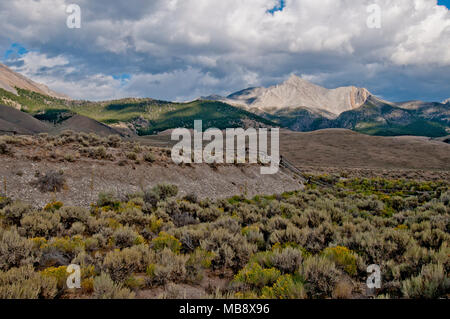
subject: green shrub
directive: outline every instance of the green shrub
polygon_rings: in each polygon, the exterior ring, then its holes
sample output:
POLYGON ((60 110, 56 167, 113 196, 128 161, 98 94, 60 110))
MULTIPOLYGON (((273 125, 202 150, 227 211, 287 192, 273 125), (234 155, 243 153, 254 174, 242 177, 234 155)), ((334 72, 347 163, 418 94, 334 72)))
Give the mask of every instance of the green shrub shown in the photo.
POLYGON ((407 233, 398 231, 393 229, 383 229, 382 232, 373 230, 369 232, 361 232, 356 233, 349 239, 344 241, 342 244, 350 249, 361 253, 365 258, 368 264, 378 264, 380 265, 387 260, 398 258, 404 254, 411 242, 411 237, 407 233))
POLYGON ((0 144, 0 155, 8 155, 12 154, 12 150, 11 149, 5 142, 1 141, 0 144))
POLYGON ((33 242, 25 238, 21 237, 18 233, 16 229, 4 230, 0 228, 0 270, 7 270, 14 267, 18 267, 27 265, 32 264, 38 260, 37 252, 33 249, 33 242))
POLYGON ((259 247, 257 248, 263 249, 265 246, 265 240, 264 235, 257 226, 247 226, 242 229, 242 234, 246 237, 248 242, 251 243, 255 244, 259 247))
POLYGON ((262 298, 267 299, 305 299, 307 296, 302 282, 294 281, 291 275, 284 275, 279 277, 272 287, 264 287, 262 290, 262 298))
POLYGON ((431 264, 423 266, 421 273, 417 276, 404 281, 402 284, 402 291, 405 297, 414 299, 425 298, 429 299, 442 297, 449 293, 450 287, 450 278, 446 273, 442 264, 431 264))
POLYGON ((214 229, 214 227, 209 236, 200 242, 201 247, 205 250, 213 252, 215 256, 212 262, 213 269, 218 269, 223 267, 232 269, 236 271, 242 268, 249 260, 252 254, 257 251, 256 245, 248 243, 244 236, 239 233, 235 234, 230 233, 229 231, 223 228, 214 229))
POLYGON ((147 162, 152 163, 156 161, 156 159, 155 155, 151 152, 147 152, 144 156, 144 160, 147 162))
POLYGON ((109 136, 108 137, 108 145, 111 147, 116 148, 120 146, 121 141, 121 137, 118 135, 111 135, 109 136))
POLYGON ((450 206, 450 191, 447 190, 447 191, 441 194, 440 199, 441 202, 448 207, 449 204, 450 206))
POLYGON ((109 159, 110 155, 109 153, 108 155, 106 148, 103 146, 97 146, 99 147, 94 147, 84 148, 80 150, 81 153, 85 155, 94 159, 109 159))
POLYGON ((90 214, 88 210, 80 207, 62 207, 58 212, 61 218, 61 221, 65 228, 68 229, 72 226, 73 223, 78 222, 85 224, 88 220, 90 216, 90 214))
POLYGON ((127 152, 126 155, 127 158, 131 160, 136 161, 137 159, 137 154, 134 152, 127 152))
POLYGON ((22 227, 25 231, 28 237, 43 237, 56 236, 57 233, 62 230, 60 223, 60 215, 49 212, 42 211, 40 212, 35 212, 28 214, 22 218, 20 223, 22 227))
POLYGON ((138 251, 128 248, 121 251, 112 251, 107 253, 103 261, 102 269, 116 282, 123 282, 134 272, 140 268, 140 260, 141 256, 138 251))
POLYGON ((43 277, 53 278, 56 281, 58 289, 64 289, 66 285, 66 282, 69 275, 69 273, 67 273, 67 266, 62 266, 58 267, 49 267, 40 272, 43 277))
POLYGON ((136 242, 138 238, 139 234, 135 232, 132 228, 126 226, 124 227, 119 228, 112 233, 112 237, 116 246, 122 248, 129 247, 133 246, 136 242))
POLYGON ((180 241, 173 236, 168 234, 164 232, 160 232, 158 237, 154 238, 151 243, 151 247, 157 251, 160 251, 166 248, 167 248, 174 252, 175 253, 179 253, 182 245, 181 245, 180 241))
POLYGON ((350 275, 354 276, 357 272, 357 259, 356 254, 351 251, 347 248, 342 246, 335 247, 331 247, 324 250, 323 253, 324 256, 332 261, 350 275))
POLYGON ((4 216, 6 222, 11 225, 18 225, 20 224, 20 220, 26 215, 32 212, 33 210, 32 206, 21 202, 15 202, 7 206, 1 211, 1 215, 4 216))
POLYGON ((186 267, 186 263, 190 256, 179 255, 167 248, 163 249, 163 250, 156 254, 152 262, 148 266, 146 271, 150 285, 163 285, 168 282, 172 281, 181 282, 185 282, 187 273, 186 267))
POLYGON ((83 235, 86 229, 86 227, 82 224, 84 223, 79 222, 74 222, 68 232, 71 236, 78 235, 83 235))
POLYGON ((312 298, 325 297, 330 297, 341 275, 341 274, 335 266, 335 264, 326 258, 321 256, 313 256, 305 260, 299 270, 299 273, 305 281, 305 286, 308 293, 312 298))
POLYGON ((43 276, 34 271, 33 267, 30 265, 18 268, 13 268, 5 272, 0 271, 0 299, 36 299, 40 298, 51 299, 55 297, 57 293, 56 285, 57 285, 56 279, 43 276))
POLYGON ((130 207, 124 207, 126 208, 120 210, 120 214, 118 214, 117 218, 120 223, 128 225, 134 225, 139 226, 145 224, 148 220, 148 219, 143 213, 141 209, 137 207, 132 206, 130 207))
POLYGON ((4 194, 0 192, 0 218, 2 215, 1 210, 12 203, 12 200, 4 194))
POLYGON ((164 288, 164 292, 157 298, 166 299, 187 299, 189 296, 186 294, 188 293, 186 288, 181 285, 180 285, 173 283, 168 283, 164 288))
POLYGON ((98 196, 97 205, 99 207, 108 207, 112 209, 118 209, 121 203, 117 198, 112 192, 100 192, 98 196))
POLYGON ((294 226, 290 225, 285 229, 276 230, 271 233, 269 237, 269 244, 272 245, 277 244, 292 243, 296 243, 302 246, 304 246, 306 242, 307 238, 307 234, 305 231, 301 230, 294 226))
POLYGON ((200 228, 196 229, 186 227, 180 228, 171 230, 172 234, 177 238, 179 238, 182 246, 182 252, 187 253, 193 252, 196 248, 200 246, 200 241, 206 237, 206 234, 204 230, 200 228))
POLYGON ((38 187, 41 192, 59 192, 62 190, 66 183, 66 181, 62 171, 57 171, 49 170, 45 175, 41 176, 35 181, 32 183, 38 187))
POLYGON ((82 237, 78 235, 70 237, 54 237, 49 240, 48 243, 43 250, 43 252, 51 255, 56 253, 57 254, 61 254, 65 256, 70 259, 74 258, 77 255, 84 250, 85 243, 82 237))
POLYGON ((175 185, 165 184, 162 184, 155 186, 152 190, 159 196, 160 200, 165 200, 169 198, 177 196, 178 192, 178 187, 175 185))
POLYGON ((189 193, 183 197, 183 201, 184 200, 188 202, 193 203, 195 204, 198 203, 199 200, 197 195, 194 193, 189 193))
POLYGON ((124 288, 122 284, 115 283, 107 274, 103 273, 94 279, 93 287, 94 291, 92 297, 95 299, 133 299, 136 295, 128 289, 124 288))
POLYGON ((64 206, 65 205, 61 202, 57 201, 52 201, 44 206, 43 210, 46 211, 54 212, 59 210, 60 208, 64 206))
POLYGON ((204 269, 210 268, 215 254, 206 251, 198 247, 189 257, 189 258, 186 262, 186 279, 191 283, 199 283, 203 278, 204 273, 204 269))
POLYGON ((280 271, 274 268, 267 269, 263 268, 257 263, 251 263, 242 269, 234 278, 233 282, 243 284, 245 289, 254 289, 258 290, 266 286, 274 284, 281 275, 280 271))
POLYGON ((303 259, 301 251, 297 249, 290 247, 280 250, 275 250, 271 256, 270 259, 271 264, 278 269, 284 274, 290 273, 292 274, 296 272, 301 265, 303 259))

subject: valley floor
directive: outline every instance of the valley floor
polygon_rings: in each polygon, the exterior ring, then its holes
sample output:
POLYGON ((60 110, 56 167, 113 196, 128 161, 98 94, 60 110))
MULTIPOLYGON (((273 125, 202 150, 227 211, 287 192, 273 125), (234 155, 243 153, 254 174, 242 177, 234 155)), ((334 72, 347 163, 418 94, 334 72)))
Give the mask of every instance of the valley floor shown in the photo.
POLYGON ((101 194, 91 208, 71 207, 61 202, 51 202, 41 209, 0 196, 0 298, 140 298, 144 299, 223 298, 303 299, 334 298, 354 299, 369 298, 446 298, 450 297, 449 260, 450 189, 448 183, 377 179, 337 179, 320 176, 311 178, 312 183, 303 190, 250 198, 240 196, 219 200, 200 200, 194 196, 177 197, 178 187, 171 185, 160 185, 142 193, 130 194, 121 199, 111 194, 101 194), (382 288, 375 290, 366 289, 367 267, 374 264, 381 268, 382 288), (66 287, 69 263, 81 266, 81 288, 73 290, 66 287))
POLYGON ((0 136, 0 298, 283 298, 290 299, 313 298, 448 298, 450 293, 449 268, 450 223, 449 144, 419 139, 368 138, 348 131, 333 130, 283 137, 282 155, 303 172, 306 184, 292 171, 283 168, 277 175, 259 175, 259 166, 245 165, 172 165, 169 149, 152 143, 151 137, 140 143, 112 136, 104 138, 91 134, 65 132, 58 136, 0 136), (383 282, 381 290, 369 291, 366 286, 367 266, 373 264, 381 266, 383 282), (70 263, 81 266, 82 288, 74 291, 66 288, 67 267, 70 263))

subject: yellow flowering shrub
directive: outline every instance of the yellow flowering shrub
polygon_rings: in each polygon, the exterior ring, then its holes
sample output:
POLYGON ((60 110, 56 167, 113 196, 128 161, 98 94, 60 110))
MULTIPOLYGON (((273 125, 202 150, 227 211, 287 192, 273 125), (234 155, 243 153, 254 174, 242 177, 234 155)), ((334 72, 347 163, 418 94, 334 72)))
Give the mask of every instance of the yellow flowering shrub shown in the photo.
POLYGON ((357 271, 357 263, 356 254, 352 251, 346 247, 340 246, 335 247, 331 247, 327 248, 323 251, 323 255, 327 258, 332 261, 350 275, 356 275, 357 271))
POLYGON ((142 235, 138 235, 135 240, 134 243, 135 245, 139 245, 144 244, 146 243, 145 239, 142 235))
POLYGON ((284 275, 279 277, 272 287, 267 287, 267 286, 262 289, 262 293, 261 297, 264 299, 302 299, 306 298, 306 293, 302 282, 298 281, 294 281, 291 275, 284 275))
POLYGON ((239 272, 235 277, 233 281, 237 283, 242 283, 246 285, 251 289, 260 289, 265 286, 275 283, 277 279, 281 276, 281 272, 274 268, 267 269, 262 267, 256 263, 249 264, 241 270, 239 272))
POLYGON ((234 296, 237 299, 257 299, 259 298, 257 294, 255 292, 251 291, 245 291, 243 292, 236 292, 234 296))
POLYGON ((164 232, 160 232, 158 237, 154 238, 151 243, 152 244, 152 248, 156 250, 156 251, 160 251, 164 249, 164 248, 168 248, 174 252, 175 253, 179 253, 182 245, 178 239, 173 236, 169 234, 164 232))
POLYGON ((153 278, 155 277, 156 265, 157 264, 152 263, 147 266, 146 271, 147 276, 151 277, 149 278, 153 278))
POLYGON ((83 292, 85 293, 89 293, 89 294, 93 292, 94 290, 94 277, 89 277, 91 278, 86 278, 81 280, 81 287, 83 292))
POLYGON ((89 266, 81 268, 81 278, 92 278, 96 276, 97 275, 95 271, 95 266, 91 265, 89 265, 89 266))
POLYGON ((52 278, 56 279, 57 283, 57 287, 60 289, 64 288, 67 278, 69 275, 69 273, 67 273, 67 266, 62 266, 58 267, 51 267, 44 269, 41 273, 43 276, 52 278))
POLYGON ((85 245, 84 241, 82 237, 83 236, 76 235, 78 236, 68 237, 63 237, 65 238, 57 237, 52 239, 48 242, 48 246, 56 248, 61 251, 69 253, 73 253, 74 252, 83 250, 85 245))
POLYGON ((163 220, 154 215, 151 215, 150 220, 149 228, 151 232, 155 233, 159 233, 163 225, 163 220))
POLYGON ((408 228, 408 226, 403 224, 402 225, 398 225, 395 229, 396 230, 407 230, 408 228))
POLYGON ((58 201, 54 201, 49 203, 44 207, 45 212, 46 211, 56 211, 63 207, 65 205, 62 202, 58 201))
POLYGON ((187 265, 197 265, 197 264, 204 268, 210 268, 212 264, 212 260, 214 259, 215 255, 213 252, 210 252, 198 247, 195 250, 190 256, 187 262, 186 261, 187 265))
POLYGON ((30 239, 33 243, 36 248, 40 249, 44 248, 48 246, 46 238, 42 237, 35 237, 30 239))
POLYGON ((116 219, 112 218, 108 218, 107 220, 108 220, 109 227, 114 230, 118 229, 118 228, 122 227, 122 223, 121 225, 116 219))
POLYGON ((243 230, 241 231, 242 235, 247 236, 252 232, 257 232, 259 231, 259 227, 258 227, 254 225, 249 225, 251 226, 247 226, 241 229, 243 230))

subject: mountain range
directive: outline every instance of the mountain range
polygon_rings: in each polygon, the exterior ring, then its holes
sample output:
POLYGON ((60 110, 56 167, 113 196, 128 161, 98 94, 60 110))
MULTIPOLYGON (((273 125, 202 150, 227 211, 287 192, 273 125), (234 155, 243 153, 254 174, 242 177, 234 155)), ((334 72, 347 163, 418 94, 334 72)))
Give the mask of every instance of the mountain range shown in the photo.
MULTIPOLYGON (((178 127, 192 128, 195 119, 203 119, 203 128, 215 127, 222 129, 229 127, 270 127, 277 126, 295 131, 311 131, 329 128, 345 128, 367 134, 387 136, 406 135, 437 137, 449 135, 450 129, 450 104, 448 99, 442 103, 436 102, 411 101, 397 103, 386 101, 373 95, 369 90, 352 86, 329 89, 314 84, 294 75, 281 84, 269 87, 248 88, 226 96, 211 95, 188 103, 178 103, 147 98, 132 98, 97 102, 74 100, 65 95, 52 91, 43 84, 36 83, 0 64, 0 103, 24 112, 51 127, 59 130, 66 127, 75 130, 79 127, 93 131, 98 130, 106 134, 111 132, 105 127, 125 135, 147 135, 178 127)), ((17 114, 6 117, 4 109, 0 115, 0 131, 9 122, 8 127, 16 125, 13 120, 17 114)), ((35 132, 36 123, 30 120, 34 129, 22 128, 24 132, 28 131, 35 132)))
POLYGON ((345 128, 373 135, 422 135, 434 137, 448 135, 450 131, 450 112, 449 99, 442 103, 434 102, 412 101, 397 103, 386 101, 372 94, 369 90, 352 86, 327 89, 309 82, 292 74, 289 79, 281 84, 266 88, 262 87, 244 89, 225 97, 214 95, 203 98, 211 99, 246 109, 291 130, 298 131, 311 131, 328 128, 345 128))
POLYGON ((224 98, 217 96, 214 99, 233 105, 247 108, 256 111, 262 111, 272 113, 288 109, 302 108, 329 118, 334 118, 343 112, 356 109, 363 105, 367 99, 371 94, 367 89, 354 87, 342 87, 330 90, 311 83, 292 74, 289 79, 281 84, 267 88, 259 87, 246 89, 232 94, 224 98))

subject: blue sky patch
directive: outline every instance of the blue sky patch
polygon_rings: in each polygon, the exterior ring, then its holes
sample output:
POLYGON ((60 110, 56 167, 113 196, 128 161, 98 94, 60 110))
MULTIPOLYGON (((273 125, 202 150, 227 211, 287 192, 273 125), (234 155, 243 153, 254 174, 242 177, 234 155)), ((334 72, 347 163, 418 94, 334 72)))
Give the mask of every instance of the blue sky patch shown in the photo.
POLYGON ((121 74, 119 75, 113 75, 113 78, 116 80, 120 80, 121 84, 121 86, 124 86, 131 78, 132 77, 131 74, 121 74))
POLYGON ((26 48, 19 43, 13 43, 8 50, 5 51, 3 58, 5 60, 7 60, 11 58, 15 58, 20 57, 24 55, 29 52, 26 48))
POLYGON ((276 12, 280 11, 284 11, 283 10, 286 6, 286 0, 278 0, 279 3, 273 8, 267 11, 267 13, 271 13, 272 15, 276 12))
POLYGON ((450 8, 450 0, 438 0, 438 4, 444 6, 446 6, 449 10, 450 8))

